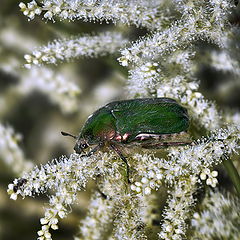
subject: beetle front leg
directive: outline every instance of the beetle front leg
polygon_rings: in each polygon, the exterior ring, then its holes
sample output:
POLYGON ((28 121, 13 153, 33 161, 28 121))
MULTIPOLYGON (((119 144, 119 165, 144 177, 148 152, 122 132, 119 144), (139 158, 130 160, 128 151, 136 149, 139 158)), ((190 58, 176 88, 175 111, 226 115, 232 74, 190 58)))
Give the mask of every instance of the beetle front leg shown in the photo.
POLYGON ((129 167, 126 157, 124 157, 122 153, 114 144, 110 144, 110 146, 118 155, 124 162, 126 164, 127 170, 127 175, 128 183, 131 183, 129 179, 129 167))
POLYGON ((100 143, 85 155, 88 157, 92 155, 99 150, 100 150, 103 145, 103 144, 101 141, 100 143))

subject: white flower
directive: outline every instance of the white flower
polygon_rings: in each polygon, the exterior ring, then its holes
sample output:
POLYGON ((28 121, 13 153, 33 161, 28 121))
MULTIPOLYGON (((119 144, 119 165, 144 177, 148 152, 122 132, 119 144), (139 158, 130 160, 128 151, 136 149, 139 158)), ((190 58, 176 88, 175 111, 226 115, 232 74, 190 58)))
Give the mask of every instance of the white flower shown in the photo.
MULTIPOLYGON (((126 43, 126 41, 120 33, 116 32, 105 32, 95 36, 87 35, 77 38, 73 39, 57 40, 52 43, 50 43, 46 46, 43 46, 34 51, 32 55, 26 54, 24 57, 29 64, 39 65, 48 63, 49 64, 55 64, 59 61, 65 61, 73 58, 86 57, 93 57, 104 56, 108 54, 112 54, 116 52, 119 48, 124 46, 126 43)), ((44 15, 47 15, 49 19, 53 16, 49 11, 44 15)))
MULTIPOLYGON (((50 1, 41 1, 38 6, 35 1, 30 2, 27 7, 22 3, 19 4, 19 6, 23 12, 27 10, 35 11, 33 10, 38 9, 44 12, 43 18, 51 19, 55 16, 58 16, 62 19, 68 19, 72 20, 77 19, 81 19, 85 21, 101 21, 105 20, 107 21, 111 20, 115 23, 120 22, 124 24, 134 24, 139 27, 139 26, 143 26, 152 29, 159 28, 162 24, 161 20, 162 12, 158 11, 158 9, 161 5, 161 1, 138 1, 134 0, 122 1, 118 0, 114 1, 103 0, 100 5, 96 0, 91 1, 87 0, 79 1, 50 1)), ((27 15, 29 18, 29 14, 24 14, 27 15)), ((31 20, 35 17, 31 18, 31 20)))
POLYGON ((218 189, 214 189, 216 190, 208 192, 201 205, 201 212, 194 212, 193 218, 191 224, 195 231, 194 232, 193 239, 196 238, 210 240, 215 238, 220 239, 231 239, 236 240, 240 238, 239 227, 240 222, 239 213, 240 209, 239 208, 240 204, 239 200, 234 196, 229 195, 231 194, 221 193, 218 189))

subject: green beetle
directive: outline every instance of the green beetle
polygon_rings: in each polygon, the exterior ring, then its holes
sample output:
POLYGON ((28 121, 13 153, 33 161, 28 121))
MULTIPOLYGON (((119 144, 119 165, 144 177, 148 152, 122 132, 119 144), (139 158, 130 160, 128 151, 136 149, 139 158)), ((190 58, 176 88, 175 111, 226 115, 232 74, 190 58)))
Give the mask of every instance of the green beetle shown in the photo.
POLYGON ((136 99, 117 101, 112 102, 102 107, 89 116, 78 137, 62 132, 63 135, 71 136, 77 139, 74 149, 79 155, 85 149, 92 145, 96 145, 87 155, 91 155, 102 147, 107 146, 111 148, 120 156, 123 161, 127 164, 126 159, 121 152, 119 148, 120 145, 125 147, 138 146, 144 148, 157 148, 174 145, 183 145, 189 143, 189 138, 187 132, 186 132, 189 126, 189 117, 186 109, 180 105, 175 100, 168 98, 143 98, 139 99, 136 99))

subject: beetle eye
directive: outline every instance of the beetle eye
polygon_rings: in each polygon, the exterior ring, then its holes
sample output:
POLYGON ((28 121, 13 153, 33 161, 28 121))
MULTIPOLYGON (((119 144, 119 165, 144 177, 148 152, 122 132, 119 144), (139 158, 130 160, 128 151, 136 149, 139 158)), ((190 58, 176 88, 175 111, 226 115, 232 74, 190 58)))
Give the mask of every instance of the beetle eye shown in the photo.
POLYGON ((84 143, 82 145, 81 143, 81 148, 84 149, 88 147, 88 145, 84 143))

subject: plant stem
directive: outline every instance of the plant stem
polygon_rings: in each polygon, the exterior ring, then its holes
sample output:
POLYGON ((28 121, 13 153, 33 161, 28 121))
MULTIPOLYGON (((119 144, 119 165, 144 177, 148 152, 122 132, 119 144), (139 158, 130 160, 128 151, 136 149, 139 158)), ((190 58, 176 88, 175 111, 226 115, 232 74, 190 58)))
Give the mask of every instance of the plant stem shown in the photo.
POLYGON ((240 177, 237 170, 234 165, 231 159, 228 159, 223 161, 223 164, 228 174, 234 185, 239 197, 240 197, 240 177))

